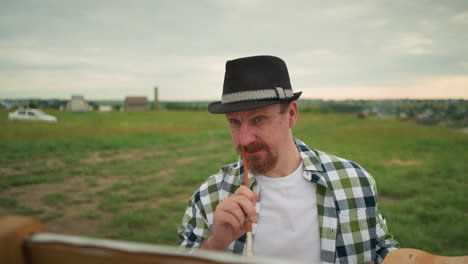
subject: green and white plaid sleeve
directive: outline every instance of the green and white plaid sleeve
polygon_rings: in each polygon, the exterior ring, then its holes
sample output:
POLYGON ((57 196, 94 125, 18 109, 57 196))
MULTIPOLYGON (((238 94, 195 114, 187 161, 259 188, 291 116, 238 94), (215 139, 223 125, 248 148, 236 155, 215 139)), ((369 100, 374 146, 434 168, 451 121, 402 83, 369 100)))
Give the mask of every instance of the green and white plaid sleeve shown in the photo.
POLYGON ((185 248, 199 248, 204 240, 211 234, 214 212, 219 202, 233 194, 240 185, 238 163, 234 163, 225 167, 218 173, 209 177, 192 196, 185 212, 181 223, 178 229, 178 236, 180 247, 185 248))
MULTIPOLYGON (((376 211, 376 227, 377 243, 376 245, 377 263, 382 263, 387 254, 391 251, 395 250, 399 248, 399 244, 398 243, 389 232, 387 226, 385 217, 381 214, 377 204, 376 211)), ((376 195, 376 199, 378 197, 375 183, 373 184, 376 195)))
POLYGON ((371 175, 363 168, 354 162, 319 151, 308 148, 303 142, 296 139, 296 143, 301 151, 301 156, 307 171, 307 178, 312 182, 317 183, 317 204, 319 216, 321 237, 321 257, 323 263, 358 263, 381 262, 388 252, 399 247, 388 232, 384 219, 377 209, 377 195, 375 181, 371 175))

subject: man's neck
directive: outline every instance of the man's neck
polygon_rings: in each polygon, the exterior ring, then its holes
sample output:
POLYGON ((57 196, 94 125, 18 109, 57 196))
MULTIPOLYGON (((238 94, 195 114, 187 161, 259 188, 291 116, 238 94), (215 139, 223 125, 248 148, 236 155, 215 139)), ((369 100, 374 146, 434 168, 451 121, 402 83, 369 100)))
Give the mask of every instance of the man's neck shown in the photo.
POLYGON ((284 177, 289 175, 296 170, 301 162, 301 158, 297 147, 293 138, 291 138, 286 145, 286 147, 279 153, 278 162, 275 167, 265 174, 264 176, 275 178, 284 177))

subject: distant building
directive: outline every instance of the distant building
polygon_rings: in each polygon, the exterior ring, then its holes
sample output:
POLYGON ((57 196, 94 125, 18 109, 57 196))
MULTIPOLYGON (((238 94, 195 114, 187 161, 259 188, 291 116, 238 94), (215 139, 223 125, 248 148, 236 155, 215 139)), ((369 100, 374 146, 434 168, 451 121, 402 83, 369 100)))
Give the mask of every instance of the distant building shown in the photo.
POLYGON ((108 112, 112 111, 112 106, 110 105, 99 105, 99 111, 102 112, 108 112))
POLYGON ((84 100, 84 96, 80 95, 72 95, 71 100, 68 102, 66 107, 67 111, 78 113, 90 111, 92 110, 92 107, 84 100))
POLYGON ((149 102, 147 98, 148 97, 126 97, 125 100, 125 110, 129 111, 136 110, 148 110, 149 108, 149 102))
POLYGON ((12 102, 4 100, 0 100, 0 104, 3 108, 8 109, 14 108, 17 104, 16 102, 12 102))

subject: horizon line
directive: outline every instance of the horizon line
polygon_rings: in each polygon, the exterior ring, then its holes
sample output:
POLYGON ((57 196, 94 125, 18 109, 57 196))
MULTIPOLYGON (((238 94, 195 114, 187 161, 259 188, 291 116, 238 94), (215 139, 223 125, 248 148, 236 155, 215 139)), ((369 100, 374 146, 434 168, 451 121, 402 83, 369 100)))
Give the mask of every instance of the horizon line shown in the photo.
MULTIPOLYGON (((307 100, 311 100, 334 101, 358 101, 362 100, 367 101, 390 100, 468 100, 468 97, 465 98, 461 97, 379 97, 360 97, 362 98, 357 97, 353 98, 345 97, 338 98, 332 97, 322 97, 324 98, 316 97, 311 97, 307 98, 301 98, 296 101, 307 100)), ((66 98, 62 97, 36 97, 0 97, 0 100, 70 100, 71 96, 66 98)), ((175 99, 174 98, 170 99, 159 100, 159 102, 215 102, 221 100, 211 99, 195 99, 191 100, 183 99, 175 99)), ((83 98, 87 101, 125 101, 125 97, 123 98, 87 98, 83 98)), ((155 100, 147 97, 148 101, 152 102, 155 100)))

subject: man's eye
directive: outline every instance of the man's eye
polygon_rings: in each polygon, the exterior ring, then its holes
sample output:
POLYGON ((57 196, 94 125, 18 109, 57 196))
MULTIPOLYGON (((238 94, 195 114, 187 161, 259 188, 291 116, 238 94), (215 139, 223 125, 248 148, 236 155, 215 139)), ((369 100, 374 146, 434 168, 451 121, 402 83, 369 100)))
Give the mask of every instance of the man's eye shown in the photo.
POLYGON ((231 125, 235 125, 239 124, 239 121, 234 119, 230 119, 229 122, 231 125))
POLYGON ((256 117, 255 120, 255 122, 260 122, 264 120, 264 117, 256 117))

